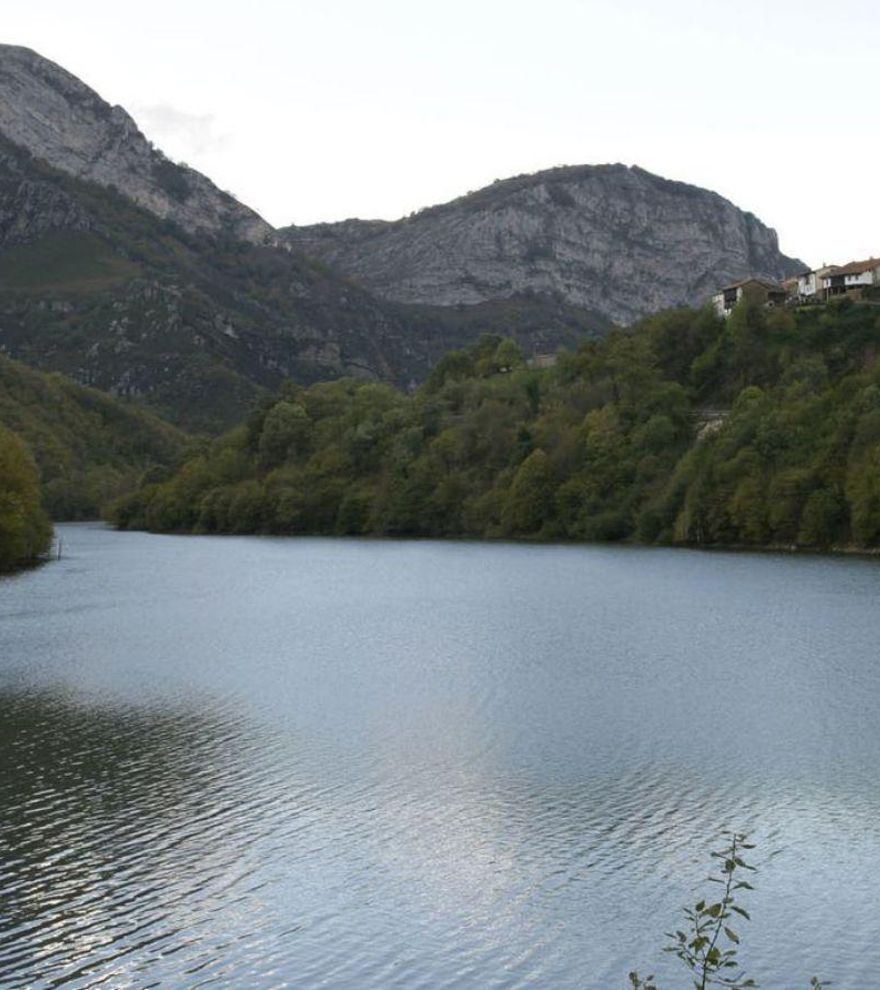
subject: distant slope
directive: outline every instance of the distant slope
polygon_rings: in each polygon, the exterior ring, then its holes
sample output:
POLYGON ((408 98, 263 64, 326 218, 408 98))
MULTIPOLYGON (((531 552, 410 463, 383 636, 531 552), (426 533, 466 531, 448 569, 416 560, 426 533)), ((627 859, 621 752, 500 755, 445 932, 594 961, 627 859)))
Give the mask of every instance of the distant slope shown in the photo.
POLYGON ((27 443, 39 467, 44 505, 54 520, 96 518, 105 502, 132 489, 149 468, 171 468, 181 459, 187 443, 186 436, 151 413, 89 388, 81 387, 57 374, 43 374, 0 356, 0 424, 27 443))
POLYGON ((412 336, 422 341, 430 356, 430 363, 415 380, 422 381, 429 368, 448 351, 472 346, 484 335, 502 335, 516 340, 529 357, 556 353, 560 347, 575 348, 586 339, 601 337, 611 328, 612 322, 603 315, 552 297, 527 293, 508 298, 491 300, 473 305, 440 305, 388 303, 389 308, 406 324, 412 336))
POLYGON ((305 382, 351 376, 404 384, 425 379, 432 365, 448 348, 468 344, 501 321, 529 352, 552 349, 602 329, 606 321, 580 310, 511 301, 462 318, 455 313, 387 303, 294 249, 271 245, 268 225, 194 173, 176 168, 149 145, 122 110, 112 107, 64 70, 26 50, 0 46, 0 351, 44 370, 54 370, 123 398, 139 399, 189 430, 217 431, 239 420, 266 393, 287 378, 305 382), (524 312, 530 315, 520 326, 513 325, 524 312))
POLYGON ((209 179, 194 170, 171 162, 144 137, 131 117, 120 106, 110 106, 98 94, 66 70, 27 48, 0 44, 0 133, 38 158, 69 175, 115 189, 161 219, 172 219, 190 233, 227 234, 259 245, 274 240, 273 228, 253 211, 216 187, 209 179))
POLYGON ((62 371, 80 383, 94 385, 118 396, 142 399, 190 429, 217 429, 240 418, 267 387, 274 388, 286 377, 307 381, 344 375, 403 380, 430 363, 421 341, 409 339, 405 322, 388 307, 295 252, 237 241, 190 237, 174 224, 163 222, 111 190, 65 176, 0 137, 0 350, 40 368, 62 371))
POLYGON ((624 324, 671 306, 702 304, 716 287, 752 273, 778 279, 804 268, 803 264, 780 253, 775 232, 715 193, 621 165, 562 167, 502 181, 484 189, 394 222, 356 220, 282 229, 288 243, 323 260, 387 300, 442 306, 479 303, 530 293, 547 295, 624 324))

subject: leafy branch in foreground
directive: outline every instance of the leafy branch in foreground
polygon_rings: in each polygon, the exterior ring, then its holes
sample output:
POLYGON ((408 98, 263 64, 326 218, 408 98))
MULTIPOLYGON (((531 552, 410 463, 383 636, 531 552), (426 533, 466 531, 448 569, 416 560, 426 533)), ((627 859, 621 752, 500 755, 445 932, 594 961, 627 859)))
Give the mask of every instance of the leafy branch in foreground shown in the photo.
MULTIPOLYGON (((748 881, 738 878, 743 871, 754 872, 756 868, 745 861, 743 852, 754 848, 743 833, 725 832, 727 843, 723 849, 712 853, 712 857, 720 861, 718 875, 709 877, 709 881, 724 887, 718 901, 699 900, 692 908, 684 908, 686 926, 666 935, 672 941, 663 950, 675 955, 690 970, 696 990, 719 987, 729 990, 747 990, 759 987, 754 979, 746 976, 737 959, 740 936, 731 926, 742 919, 750 921, 750 914, 736 900, 736 892, 754 890, 748 881)), ((643 979, 637 972, 630 972, 629 979, 632 990, 659 990, 653 974, 643 979)), ((831 984, 813 975, 810 982, 810 990, 821 990, 831 984)))
POLYGON ((755 889, 746 881, 734 879, 737 870, 754 871, 754 867, 743 861, 742 852, 753 848, 741 833, 727 833, 729 841, 724 849, 710 854, 721 861, 720 876, 708 877, 709 881, 724 886, 721 899, 712 903, 702 900, 684 911, 688 924, 688 931, 679 930, 666 934, 673 942, 663 950, 674 954, 694 973, 694 985, 701 990, 713 985, 739 990, 756 987, 755 981, 746 977, 736 958, 740 938, 730 925, 734 923, 733 914, 750 921, 749 913, 736 902, 735 891, 755 889))

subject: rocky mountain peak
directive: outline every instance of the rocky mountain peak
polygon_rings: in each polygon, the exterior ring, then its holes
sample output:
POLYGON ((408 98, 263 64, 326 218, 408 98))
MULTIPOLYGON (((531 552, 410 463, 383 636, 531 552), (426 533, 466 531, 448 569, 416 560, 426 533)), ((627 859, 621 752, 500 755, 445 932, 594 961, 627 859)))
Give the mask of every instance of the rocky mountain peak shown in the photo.
POLYGON ((703 303, 718 286, 750 274, 780 279, 804 266, 780 253, 776 232, 716 193, 680 182, 668 180, 637 167, 611 164, 562 167, 498 181, 483 189, 394 222, 349 220, 338 223, 286 228, 281 232, 291 245, 320 258, 382 296, 401 302, 441 305, 475 304, 494 299, 536 294, 550 296, 589 309, 622 323, 671 306, 703 303))
POLYGON ((253 243, 264 243, 274 240, 274 231, 268 223, 196 171, 170 161, 144 137, 129 114, 122 107, 112 106, 71 73, 33 51, 23 47, 0 45, 0 134, 29 151, 35 157, 72 176, 114 188, 159 218, 172 220, 193 234, 228 234, 253 243))

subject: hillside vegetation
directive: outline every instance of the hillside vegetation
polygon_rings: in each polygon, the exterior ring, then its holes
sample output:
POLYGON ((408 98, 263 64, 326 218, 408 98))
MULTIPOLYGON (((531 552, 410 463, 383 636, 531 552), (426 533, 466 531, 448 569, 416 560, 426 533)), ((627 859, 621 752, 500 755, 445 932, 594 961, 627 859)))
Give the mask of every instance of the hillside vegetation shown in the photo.
POLYGON ((0 572, 11 570, 33 562, 48 550, 51 540, 51 524, 41 505, 38 469, 24 443, 10 431, 0 425, 0 572))
POLYGON ((0 423, 26 443, 35 458, 44 507, 55 520, 97 519, 103 505, 136 487, 145 471, 175 466, 184 453, 187 436, 149 412, 92 389, 79 386, 58 374, 43 374, 0 355, 0 423))
POLYGON ((880 309, 848 303, 793 312, 741 305, 725 323, 708 310, 672 310, 561 355, 553 368, 533 370, 512 341, 488 336, 470 350, 447 354, 418 393, 408 397, 388 386, 349 380, 303 388, 289 384, 238 428, 199 451, 170 480, 149 484, 115 504, 110 515, 117 526, 211 533, 320 533, 579 540, 630 540, 697 545, 787 546, 872 548, 880 545, 880 309))

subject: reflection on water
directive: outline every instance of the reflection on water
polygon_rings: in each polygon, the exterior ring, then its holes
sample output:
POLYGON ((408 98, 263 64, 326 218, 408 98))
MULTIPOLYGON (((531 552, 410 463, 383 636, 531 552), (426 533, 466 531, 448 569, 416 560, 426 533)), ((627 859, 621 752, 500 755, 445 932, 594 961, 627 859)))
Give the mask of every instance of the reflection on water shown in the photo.
POLYGON ((174 971, 191 974, 216 968, 218 960, 241 959, 259 948, 248 937, 272 912, 259 893, 265 883, 248 852, 269 830, 273 801, 264 793, 261 766, 234 721, 184 712, 86 707, 49 695, 9 695, 1 694, 3 771, 0 793, 3 914, 0 924, 0 968, 6 985, 32 985, 35 977, 52 984, 90 985, 98 964, 101 979, 113 987, 125 975, 135 986, 145 966, 154 980, 156 961, 168 952, 177 954, 174 971), (230 931, 224 914, 232 907, 246 930, 230 931))
POLYGON ((805 985, 812 971, 834 978, 838 987, 868 987, 880 961, 874 905, 880 847, 880 807, 876 596, 879 572, 871 562, 594 549, 390 543, 160 538, 77 526, 65 531, 68 559, 0 587, 0 985, 14 987, 281 986, 414 987, 624 986, 629 967, 676 973, 659 951, 664 934, 707 871, 707 852, 724 826, 753 831, 761 870, 744 957, 766 986, 805 985))

